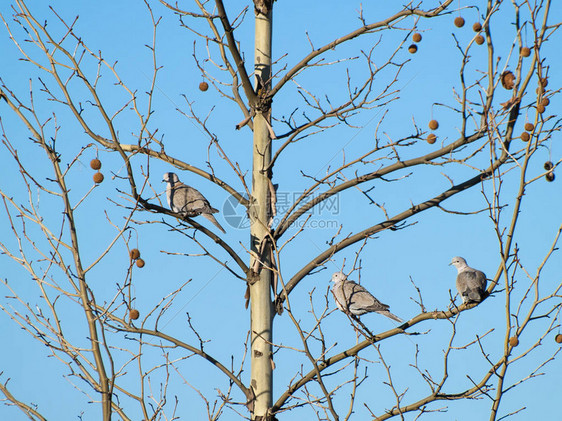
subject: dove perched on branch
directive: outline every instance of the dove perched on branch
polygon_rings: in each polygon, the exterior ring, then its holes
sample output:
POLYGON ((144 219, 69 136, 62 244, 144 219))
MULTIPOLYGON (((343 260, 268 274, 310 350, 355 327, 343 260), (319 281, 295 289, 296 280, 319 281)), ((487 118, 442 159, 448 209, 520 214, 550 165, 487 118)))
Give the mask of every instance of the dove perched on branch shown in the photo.
POLYGON ((218 222, 212 214, 219 211, 213 208, 205 197, 196 189, 181 182, 176 174, 171 172, 168 172, 163 175, 163 181, 167 183, 166 193, 168 204, 171 210, 184 216, 191 217, 201 215, 210 221, 225 234, 226 232, 218 222))
POLYGON ((350 280, 341 272, 335 272, 332 277, 334 284, 331 289, 334 296, 337 307, 344 312, 359 316, 369 312, 376 312, 398 322, 404 322, 389 311, 389 306, 380 302, 362 286, 350 280))
POLYGON ((484 273, 468 266, 465 259, 461 257, 454 257, 450 264, 456 267, 458 271, 458 274, 456 280, 456 288, 464 303, 472 303, 470 302, 478 303, 483 300, 486 289, 487 279, 484 273))

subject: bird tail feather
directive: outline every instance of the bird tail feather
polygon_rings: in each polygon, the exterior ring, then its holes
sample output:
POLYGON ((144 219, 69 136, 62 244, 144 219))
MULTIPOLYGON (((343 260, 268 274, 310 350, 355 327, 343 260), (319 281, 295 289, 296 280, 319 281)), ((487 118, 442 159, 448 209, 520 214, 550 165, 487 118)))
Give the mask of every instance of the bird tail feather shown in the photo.
POLYGON ((473 302, 481 302, 482 300, 482 291, 481 291, 478 289, 473 289, 475 290, 470 290, 468 296, 469 300, 473 302))
POLYGON ((212 214, 204 213, 201 215, 203 216, 215 225, 218 229, 224 233, 227 233, 215 218, 212 214))
POLYGON ((397 322, 401 323, 404 321, 398 317, 390 312, 391 311, 377 311, 377 313, 381 314, 397 322))

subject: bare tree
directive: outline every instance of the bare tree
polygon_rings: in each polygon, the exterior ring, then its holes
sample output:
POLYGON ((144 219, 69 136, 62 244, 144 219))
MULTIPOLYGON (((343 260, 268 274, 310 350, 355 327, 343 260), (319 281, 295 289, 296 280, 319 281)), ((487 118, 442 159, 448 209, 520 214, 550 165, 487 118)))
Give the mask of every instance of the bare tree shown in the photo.
MULTIPOLYGON (((22 0, 15 0, 11 11, 4 7, 2 17, 7 33, 27 67, 40 75, 30 80, 27 95, 21 86, 0 79, 3 178, 0 189, 3 205, 1 249, 5 298, 0 306, 6 315, 62 364, 70 383, 101 409, 101 419, 177 419, 195 414, 192 401, 184 398, 186 388, 198 395, 209 420, 230 416, 258 420, 289 418, 348 419, 359 417, 415 419, 457 408, 463 401, 481 400, 494 421, 522 412, 528 403, 511 400, 509 392, 546 373, 558 352, 562 282, 555 259, 562 225, 539 244, 526 243, 523 233, 534 225, 527 216, 536 199, 528 197, 536 186, 552 181, 560 161, 551 156, 552 139, 560 133, 560 121, 552 112, 561 84, 549 45, 560 41, 549 1, 487 2, 484 7, 470 3, 458 9, 454 1, 409 3, 380 18, 379 5, 358 10, 354 27, 343 34, 327 30, 324 43, 307 34, 303 49, 288 57, 283 46, 273 55, 273 12, 297 13, 269 0, 225 7, 222 0, 179 3, 144 2, 153 27, 152 43, 148 46, 153 64, 147 87, 133 88, 114 60, 83 39, 77 18, 71 21, 52 7, 46 17, 22 0), (408 266, 411 281, 396 288, 392 304, 409 296, 417 314, 390 330, 375 329, 368 320, 337 312, 326 281, 339 269, 358 281, 373 275, 373 247, 399 236, 414 241, 419 224, 445 231, 449 244, 469 242, 450 228, 475 223, 487 240, 472 240, 471 250, 494 250, 495 271, 490 274, 484 302, 463 304, 447 284, 423 279, 422 271, 438 274, 428 239, 417 257, 379 253, 393 267, 408 266), (160 73, 160 13, 175 17, 191 41, 193 64, 202 77, 200 91, 212 90, 219 104, 205 113, 187 92, 176 115, 193 123, 205 138, 204 145, 169 137, 156 112, 160 73), (457 63, 459 72, 452 94, 434 100, 429 123, 424 112, 403 106, 402 99, 421 96, 413 84, 403 83, 404 74, 413 69, 425 75, 434 69, 415 65, 433 25, 449 21, 457 53, 442 60, 457 63), (161 168, 194 175, 199 190, 214 185, 229 206, 244 208, 236 222, 248 217, 248 228, 231 224, 228 234, 219 235, 194 215, 170 211, 159 186, 161 168), (213 268, 221 274, 221 284, 202 307, 186 309, 186 293, 213 268), (325 226, 313 248, 307 237, 316 217, 337 198, 342 206, 335 224, 325 226), (216 332, 231 317, 244 318, 249 309, 249 323, 235 345, 216 332), (245 35, 254 18, 253 70, 245 35), (144 265, 156 267, 152 286, 140 281, 144 265), (364 138, 359 146, 340 141, 341 133, 364 138), (175 264, 186 277, 178 283, 168 273, 175 264), (247 295, 221 297, 231 284, 247 295), (204 370, 213 387, 187 368, 204 370), (305 163, 297 177, 290 173, 297 159, 305 163), (476 16, 472 33, 461 16, 476 16), (139 244, 151 243, 161 253, 148 253, 139 244), (326 74, 338 82, 328 86, 318 80, 326 74), (377 119, 373 135, 360 129, 377 119), (393 129, 393 115, 408 123, 393 129), (69 135, 77 126, 82 134, 76 140, 69 135), (223 134, 241 139, 239 143, 226 141, 223 134), (317 159, 329 162, 318 172, 317 159), (88 164, 96 174, 84 178, 88 164), (30 293, 29 275, 36 289, 30 293)), ((6 378, 0 384, 6 406, 16 406, 30 419, 56 418, 11 389, 6 378)), ((554 216, 558 209, 544 208, 545 215, 554 216)))

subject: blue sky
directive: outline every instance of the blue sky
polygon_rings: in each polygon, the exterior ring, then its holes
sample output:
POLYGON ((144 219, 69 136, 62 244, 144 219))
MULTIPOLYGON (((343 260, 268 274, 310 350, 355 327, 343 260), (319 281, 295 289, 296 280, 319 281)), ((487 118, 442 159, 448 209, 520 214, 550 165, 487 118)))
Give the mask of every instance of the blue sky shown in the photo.
MULTIPOLYGON (((461 10, 467 24, 460 30, 451 23, 458 12, 418 23, 423 39, 415 56, 400 50, 394 61, 404 64, 396 85, 401 91, 390 105, 366 110, 351 120, 354 127, 340 125, 289 146, 277 161, 273 178, 281 194, 292 197, 310 185, 310 177, 318 177, 374 146, 375 138, 381 142, 411 135, 416 122, 424 131, 430 118, 439 119, 438 142, 433 146, 421 141, 401 151, 403 159, 424 154, 456 139, 461 119, 450 107, 455 105, 454 89, 458 92, 461 55, 454 40, 464 49, 475 35, 470 26, 479 16, 475 7, 461 10)), ((136 306, 143 316, 166 295, 190 281, 160 321, 160 329, 194 345, 200 342, 187 326, 186 311, 206 341, 205 350, 226 365, 241 365, 250 314, 244 308, 245 284, 206 257, 181 255, 202 253, 194 243, 157 222, 176 223, 171 216, 137 213, 126 235, 131 246, 139 247, 147 265, 142 269, 133 268, 132 283, 136 306)), ((417 293, 410 280, 420 287, 427 310, 444 309, 449 305, 449 290, 454 290, 455 270, 447 265, 453 256, 464 256, 469 264, 493 276, 500 264, 497 236, 488 212, 462 216, 433 208, 408 220, 409 228, 378 233, 361 251, 361 283, 405 320, 418 314, 417 293)), ((217 175, 241 192, 244 188, 230 167, 221 160, 198 125, 177 111, 189 112, 188 101, 209 126, 232 161, 239 163, 243 171, 251 171, 251 130, 233 130, 244 117, 238 108, 211 88, 205 93, 197 89, 203 78, 193 59, 194 50, 199 58, 205 58, 205 43, 178 25, 178 18, 155 2, 150 2, 156 17, 162 16, 156 36, 157 63, 161 68, 153 98, 152 126, 164 140, 167 153, 206 171, 208 159, 217 175)), ((146 6, 140 2, 59 2, 53 7, 67 20, 79 15, 75 31, 93 51, 101 50, 129 88, 138 91, 139 104, 146 109, 152 69, 152 25, 146 6)), ((99 419, 99 406, 86 403, 97 396, 79 380, 68 376, 68 369, 1 312, 0 320, 7 344, 0 349, 2 381, 10 378, 10 391, 25 402, 33 402, 48 419, 99 419)), ((275 2, 274 39, 275 72, 291 67, 310 51, 307 33, 315 48, 358 27, 359 2, 275 2)), ((331 224, 344 224, 339 238, 384 220, 384 213, 356 188, 338 195, 333 206, 311 217, 322 227, 306 229, 282 251, 281 270, 285 281, 325 248, 338 229, 331 224)), ((412 366, 417 349, 420 364, 439 380, 452 330, 449 320, 425 321, 412 329, 424 335, 398 336, 382 342, 380 350, 399 389, 408 391, 403 402, 410 403, 427 394, 427 385, 412 366)), ((112 224, 122 225, 127 212, 114 204, 127 204, 120 191, 126 191, 125 170, 118 154, 98 149, 105 180, 81 204, 77 221, 83 258, 88 266, 117 234, 112 224)), ((552 245, 561 221, 559 209, 562 204, 559 178, 550 184, 541 178, 527 188, 515 235, 521 263, 532 275, 552 245)), ((34 84, 36 109, 43 120, 55 113, 60 127, 57 143, 66 164, 91 140, 63 106, 48 101, 40 91, 39 77, 52 87, 54 82, 24 61, 3 27, 0 38, 3 83, 27 101, 30 78, 34 84)), ((392 175, 406 179, 395 182, 371 181, 360 187, 394 215, 449 188, 448 175, 456 184, 475 175, 477 169, 454 165, 418 167, 392 175)), ((180 419, 205 419, 205 408, 196 388, 214 400, 217 390, 226 391, 229 383, 215 368, 193 355, 177 362, 168 389, 170 403, 178 395, 180 419)), ((560 357, 541 370, 547 374, 523 383, 505 395, 499 411, 504 415, 524 407, 528 408, 511 419, 553 419, 556 399, 560 396, 560 357)), ((505 294, 501 291, 477 307, 460 315, 453 346, 459 348, 492 329, 482 343, 493 362, 502 354, 505 335, 505 294)), ((336 255, 322 270, 303 279, 291 296, 291 308, 305 330, 312 328, 311 302, 321 312, 332 271, 351 270, 360 242, 336 255)), ((308 70, 295 78, 298 84, 319 97, 328 96, 333 104, 345 98, 347 70, 357 85, 367 73, 361 58, 308 70)), ((310 371, 309 361, 293 348, 303 347, 287 313, 275 319, 274 341, 284 346, 275 355, 274 401, 299 370, 310 371)), ((367 419, 366 403, 376 415, 396 404, 377 351, 372 347, 362 354, 361 372, 367 368, 368 380, 358 393, 354 419, 367 419)), ((98 303, 111 300, 127 275, 129 260, 122 240, 88 275, 98 303)), ((47 160, 3 101, 0 106, 3 129, 24 162, 41 181, 53 176, 47 160)), ((328 52, 326 61, 360 56, 378 43, 373 60, 379 67, 409 34, 406 29, 368 35, 328 52)), ((176 171, 183 182, 197 187, 221 213, 217 220, 227 229, 225 240, 246 259, 250 232, 230 226, 223 216, 228 195, 223 189, 192 173, 176 171)), ((446 391, 453 394, 471 386, 467 374, 477 380, 490 368, 477 346, 452 351, 446 391)), ((434 402, 428 409, 449 408, 425 416, 432 420, 464 420, 489 418, 490 399, 434 402)), ((517 54, 509 55, 514 38, 511 4, 495 16, 492 32, 499 68, 516 66, 517 54)), ((0 255, 1 276, 33 307, 42 304, 39 290, 28 274, 5 255, 0 255)), ((322 323, 331 355, 353 346, 357 338, 345 315, 335 310, 322 323)), ((523 378, 560 349, 554 341, 555 330, 525 358, 509 367, 506 385, 523 378)), ((288 130, 279 120, 299 108, 294 117, 302 122, 307 111, 295 84, 287 84, 275 99, 273 128, 278 135, 288 130)), ((471 213, 486 208, 493 191, 490 181, 442 203, 447 210, 471 213)), ((4 147, 1 156, 2 191, 21 204, 29 200, 16 165, 4 147)), ((76 202, 89 191, 93 172, 87 164, 96 154, 95 147, 88 148, 72 170, 71 196, 76 202)), ((87 347, 84 315, 69 300, 61 299, 60 315, 68 335, 87 347)), ((149 181, 164 204, 162 173, 175 170, 168 164, 141 156, 131 161, 138 176, 149 171, 149 181)), ((545 160, 560 161, 560 135, 557 131, 531 158, 527 178, 540 176, 545 160)), ((504 176, 501 190, 502 226, 510 222, 520 175, 517 166, 504 176)), ((107 71, 99 81, 99 92, 110 113, 119 110, 128 98, 107 71)), ((549 67, 549 89, 556 90, 561 86, 561 73, 557 67, 558 33, 541 50, 549 67)), ((122 143, 134 143, 140 125, 134 113, 126 110, 115 121, 122 143)), ((32 200, 39 205, 47 223, 57 230, 61 219, 58 201, 34 191, 32 200)), ((556 251, 541 274, 541 294, 559 285, 562 261, 556 251)), ((251 9, 236 34, 248 64, 253 58, 253 13, 251 9)), ((523 332, 515 356, 524 353, 544 332, 551 320, 538 319, 523 332)), ((471 84, 486 68, 486 46, 471 47, 467 75, 471 84)), ((30 9, 59 36, 63 30, 47 7, 30 1, 30 9)), ((400 6, 362 4, 367 22, 381 20, 400 6)), ((363 322, 377 333, 394 327, 393 323, 375 314, 363 316, 363 322)), ((347 384, 335 396, 335 406, 342 414, 348 411, 350 388, 347 384)), ((18 250, 3 210, 0 236, 9 248, 18 250)), ((137 366, 129 365, 121 384, 138 392, 137 366)), ((143 351, 145 367, 162 362, 163 350, 156 348, 143 351)), ((521 298, 529 281, 523 270, 517 270, 514 299, 521 298)), ((0 419, 28 419, 14 407, 0 406, 0 419)), ((108 135, 94 109, 85 105, 87 119, 103 134, 108 135)), ((293 414, 279 414, 279 419, 310 419, 310 409, 297 409, 293 414)), ((112 335, 115 346, 136 349, 129 336, 112 335)), ((376 79, 377 90, 387 85, 395 75, 391 68, 376 79)), ((156 369, 148 386, 156 395, 164 373, 156 369)), ((0 11, 21 40, 24 35, 11 23, 9 4, 2 4, 0 11)), ((326 379, 332 388, 349 378, 349 370, 326 379)), ((499 87, 493 104, 496 109, 512 95, 499 87)), ((198 236, 223 262, 230 258, 210 241, 198 236)), ((0 303, 21 310, 4 289, 0 303)), ((547 110, 555 116, 562 105, 555 95, 547 110)), ((208 61, 204 68, 216 78, 226 80, 208 61)), ((489 154, 473 162, 480 170, 489 164, 489 154)), ((357 166, 358 175, 371 171, 378 163, 357 166)), ((243 9, 239 4, 227 6, 231 19, 243 9)), ((550 23, 562 22, 562 11, 552 10, 550 23)), ((84 60, 88 73, 95 76, 96 62, 84 60)), ((131 418, 141 419, 139 409, 129 402, 131 418)), ((40 247, 46 247, 37 230, 30 230, 40 247)), ((170 348, 170 359, 186 357, 182 352, 170 348)), ((86 92, 76 83, 76 98, 84 100, 86 92)), ((242 377, 247 385, 250 367, 246 360, 242 377)), ((116 351, 118 362, 125 363, 129 354, 116 351)), ((523 30, 522 36, 531 47, 532 32, 523 30)), ((235 413, 227 410, 221 419, 239 419, 235 413)), ((401 21, 400 28, 411 28, 414 19, 401 21)), ((523 115, 514 131, 520 132, 526 119, 523 115)), ((204 23, 196 21, 193 28, 205 31, 204 23)), ((297 231, 293 228, 281 240, 281 244, 297 231)), ((483 11, 486 3, 478 0, 475 4, 483 11)), ((352 170, 342 173, 349 178, 356 176, 352 170)), ((35 254, 37 267, 46 267, 35 254)), ((329 310, 336 308, 329 294, 329 310)), ((55 133, 51 123, 46 132, 55 133)), ((274 150, 284 141, 276 140, 274 150)))

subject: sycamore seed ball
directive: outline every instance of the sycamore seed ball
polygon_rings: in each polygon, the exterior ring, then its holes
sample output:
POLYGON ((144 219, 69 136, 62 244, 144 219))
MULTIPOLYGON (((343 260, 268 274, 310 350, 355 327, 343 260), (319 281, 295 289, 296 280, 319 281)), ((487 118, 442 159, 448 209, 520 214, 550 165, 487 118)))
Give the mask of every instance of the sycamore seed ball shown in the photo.
POLYGON ((509 339, 509 343, 512 347, 516 347, 519 343, 517 336, 514 336, 509 339))
POLYGON ((145 266, 145 262, 144 260, 139 258, 136 262, 137 267, 142 268, 145 266))
POLYGON ((454 23, 456 27, 460 27, 459 28, 464 26, 465 22, 464 18, 463 18, 459 16, 454 19, 454 23))
POLYGON ((96 159, 92 159, 90 163, 90 167, 94 170, 98 170, 102 167, 101 162, 99 159, 95 158, 96 159))
POLYGON ((556 343, 560 343, 558 344, 562 343, 562 334, 557 334, 555 337, 555 338, 556 343))
POLYGON ((439 122, 438 124, 437 120, 431 120, 428 125, 431 130, 436 130, 439 126, 439 122))
POLYGON ((477 22, 475 23, 474 23, 472 28, 474 32, 480 32, 482 28, 482 27, 481 23, 477 22))
POLYGON ((509 90, 513 89, 515 80, 515 76, 511 71, 507 70, 508 71, 504 71, 501 75, 501 81, 502 85, 505 89, 509 90))
POLYGON ((548 182, 551 182, 555 180, 555 174, 552 172, 550 172, 546 174, 545 177, 548 182))
POLYGON ((417 46, 415 44, 411 44, 408 48, 408 50, 411 54, 415 54, 417 51, 417 46))
POLYGON ((541 114, 544 113, 545 109, 545 106, 543 104, 539 104, 537 107, 537 112, 541 114))
POLYGON ((530 140, 530 136, 528 132, 524 132, 520 134, 522 135, 520 136, 522 141, 527 142, 530 140))
POLYGON ((206 82, 201 82, 199 85, 199 89, 203 92, 207 91, 209 87, 208 83, 206 82))
POLYGON ((530 49, 527 47, 523 47, 520 53, 522 57, 529 57, 530 55, 530 49))
POLYGON ((93 179, 96 184, 99 184, 103 182, 104 178, 103 174, 101 172, 97 172, 93 175, 93 179))
POLYGON ((552 169, 553 167, 553 163, 551 161, 547 161, 546 163, 545 161, 543 168, 544 166, 544 169, 548 171, 552 169))
POLYGON ((550 102, 549 98, 543 98, 541 102, 541 106, 542 105, 545 107, 549 105, 550 103, 550 102))
POLYGON ((475 40, 476 44, 481 45, 485 42, 485 38, 481 35, 477 35, 475 38, 475 40))
POLYGON ((140 314, 138 310, 134 309, 133 308, 130 312, 129 317, 130 315, 130 319, 135 320, 137 320, 139 318, 140 314))
POLYGON ((427 136, 426 141, 430 144, 434 144, 436 141, 436 135, 432 133, 427 136))
POLYGON ((419 43, 422 39, 422 35, 419 33, 414 33, 412 37, 412 40, 417 43, 418 41, 419 43))
POLYGON ((533 124, 528 122, 528 123, 525 124, 524 127, 526 131, 531 132, 534 130, 534 126, 533 124))
POLYGON ((131 259, 134 260, 139 258, 140 256, 140 251, 138 249, 134 248, 135 249, 131 249, 130 254, 131 259))

